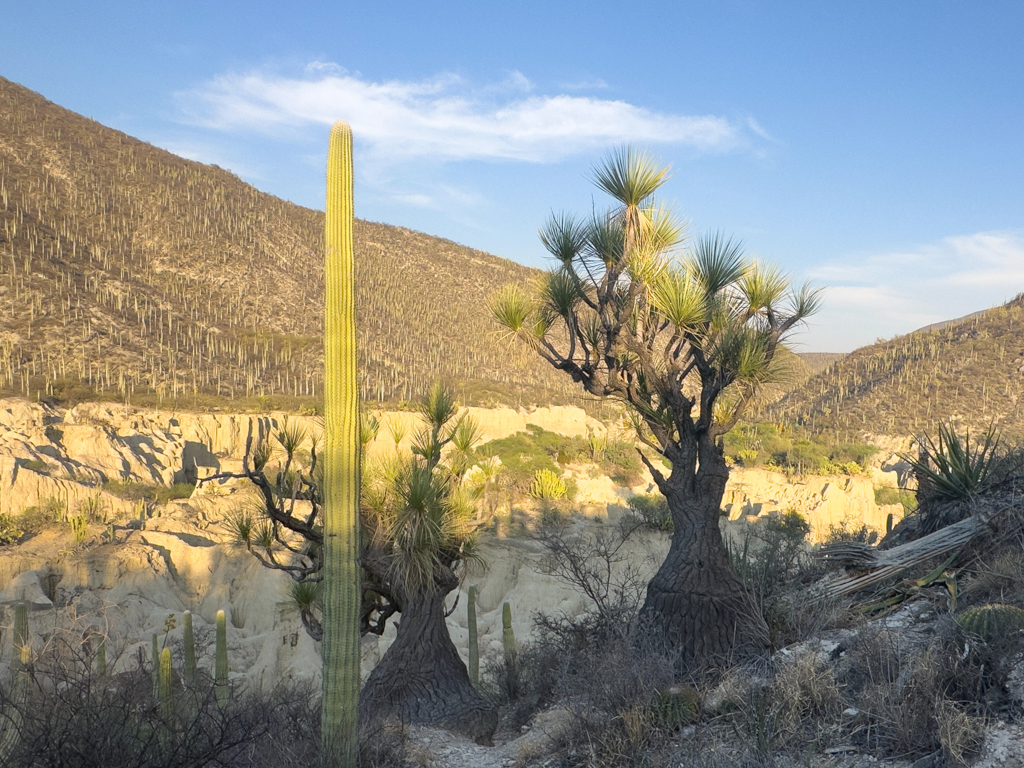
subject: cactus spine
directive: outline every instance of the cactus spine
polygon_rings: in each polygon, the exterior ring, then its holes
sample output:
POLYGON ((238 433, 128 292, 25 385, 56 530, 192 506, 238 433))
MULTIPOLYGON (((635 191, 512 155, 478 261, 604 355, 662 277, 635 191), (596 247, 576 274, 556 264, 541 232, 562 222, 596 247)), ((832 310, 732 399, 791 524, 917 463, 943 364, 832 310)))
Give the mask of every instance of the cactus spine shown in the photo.
POLYGON ((502 610, 502 641, 506 665, 511 668, 514 665, 516 657, 516 642, 514 632, 512 628, 511 611, 510 603, 504 602, 502 610))
POLYGON ((28 666, 30 659, 30 641, 27 606, 25 603, 18 603, 15 608, 13 634, 12 669, 16 672, 23 670, 28 666))
POLYGON ((476 586, 469 586, 468 591, 468 622, 469 666, 468 668, 470 680, 474 686, 479 685, 479 656, 477 622, 476 609, 476 586))
POLYGON ((347 768, 355 768, 358 754, 357 718, 360 665, 359 617, 361 596, 358 556, 358 496, 360 484, 360 432, 359 428, 354 291, 352 134, 349 124, 339 121, 331 129, 328 154, 325 238, 325 330, 324 347, 325 369, 324 398, 325 424, 323 498, 324 507, 323 554, 324 594, 322 659, 322 738, 327 762, 347 768))
POLYGON ((165 647, 162 651, 160 656, 159 671, 159 698, 161 710, 165 719, 169 720, 173 712, 172 691, 172 672, 171 653, 170 649, 165 647))
POLYGON ((185 678, 188 683, 194 683, 197 669, 192 615, 190 611, 185 611, 183 615, 184 670, 185 678))
POLYGON ((229 699, 227 646, 226 637, 226 613, 222 610, 218 610, 216 618, 215 667, 215 687, 218 704, 222 709, 226 707, 229 699))

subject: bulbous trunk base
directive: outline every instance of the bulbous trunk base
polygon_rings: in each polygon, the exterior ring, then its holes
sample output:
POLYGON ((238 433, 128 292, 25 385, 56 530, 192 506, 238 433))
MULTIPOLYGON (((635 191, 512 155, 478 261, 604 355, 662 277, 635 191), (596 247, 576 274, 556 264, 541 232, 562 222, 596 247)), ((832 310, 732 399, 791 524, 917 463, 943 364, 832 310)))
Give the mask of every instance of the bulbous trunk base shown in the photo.
POLYGON ((373 731, 392 719, 408 724, 438 727, 467 736, 480 743, 489 745, 497 724, 497 710, 472 687, 467 670, 450 638, 444 618, 444 594, 439 592, 405 601, 395 641, 372 672, 360 696, 360 731, 371 739, 373 731))
POLYGON ((722 661, 736 650, 758 643, 764 636, 764 622, 754 607, 742 582, 730 564, 718 524, 718 504, 701 508, 668 495, 675 527, 668 555, 649 584, 640 617, 658 643, 678 654, 680 666, 687 668, 722 661))

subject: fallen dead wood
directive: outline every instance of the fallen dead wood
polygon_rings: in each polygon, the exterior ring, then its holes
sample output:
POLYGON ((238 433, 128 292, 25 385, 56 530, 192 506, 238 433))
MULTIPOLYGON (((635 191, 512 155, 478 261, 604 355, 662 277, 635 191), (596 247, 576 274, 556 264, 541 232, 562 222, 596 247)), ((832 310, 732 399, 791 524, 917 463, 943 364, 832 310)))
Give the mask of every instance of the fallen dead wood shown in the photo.
POLYGON ((870 546, 841 545, 824 550, 822 554, 825 558, 849 561, 861 569, 868 568, 867 572, 834 576, 822 582, 820 598, 833 598, 859 591, 899 574, 905 570, 939 555, 958 549, 989 529, 989 525, 993 517, 1011 508, 1007 506, 995 512, 980 513, 911 542, 882 552, 870 546))

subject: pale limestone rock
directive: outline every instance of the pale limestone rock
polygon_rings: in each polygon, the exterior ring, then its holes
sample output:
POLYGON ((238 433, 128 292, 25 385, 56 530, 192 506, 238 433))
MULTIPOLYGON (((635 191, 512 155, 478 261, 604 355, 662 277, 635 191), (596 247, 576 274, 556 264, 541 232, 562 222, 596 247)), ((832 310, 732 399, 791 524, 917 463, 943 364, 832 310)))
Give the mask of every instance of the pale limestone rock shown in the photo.
POLYGON ((0 605, 10 605, 25 602, 31 610, 52 608, 53 603, 46 595, 40 580, 40 573, 34 570, 20 573, 11 580, 0 594, 0 605))

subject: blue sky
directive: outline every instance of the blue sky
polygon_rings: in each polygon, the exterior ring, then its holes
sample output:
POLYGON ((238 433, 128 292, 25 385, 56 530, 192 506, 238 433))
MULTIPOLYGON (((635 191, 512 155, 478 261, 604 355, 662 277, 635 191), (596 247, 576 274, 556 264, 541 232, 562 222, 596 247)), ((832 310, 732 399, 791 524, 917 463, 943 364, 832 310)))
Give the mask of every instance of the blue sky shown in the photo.
POLYGON ((796 342, 803 351, 842 351, 1003 302, 1024 288, 1024 3, 880 2, 847 3, 651 2, 638 6, 617 2, 419 3, 119 2, 38 1, 5 7, 0 73, 75 111, 182 155, 231 169, 256 187, 304 205, 322 208, 327 130, 337 117, 351 121, 357 140, 357 215, 428 232, 532 265, 545 263, 536 230, 551 209, 586 212, 606 205, 587 180, 592 165, 626 140, 649 148, 675 170, 662 196, 690 221, 693 234, 718 229, 742 238, 750 252, 778 263, 794 277, 827 286, 824 309, 796 342))

